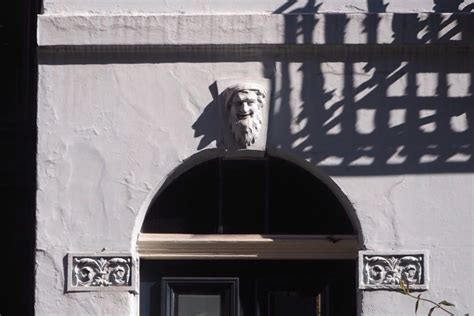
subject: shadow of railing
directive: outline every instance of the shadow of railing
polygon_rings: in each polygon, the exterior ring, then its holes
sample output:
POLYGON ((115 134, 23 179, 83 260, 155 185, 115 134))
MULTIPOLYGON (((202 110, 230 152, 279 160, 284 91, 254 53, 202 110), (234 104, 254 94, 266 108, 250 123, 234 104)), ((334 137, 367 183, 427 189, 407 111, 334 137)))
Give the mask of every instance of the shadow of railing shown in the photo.
MULTIPOLYGON (((271 145, 298 153, 332 175, 371 175, 421 173, 473 172, 474 108, 473 88, 474 65, 470 59, 473 47, 453 44, 452 39, 460 40, 472 38, 473 33, 470 16, 429 14, 423 17, 417 14, 394 14, 391 23, 393 41, 388 45, 383 46, 378 43, 380 17, 376 14, 368 14, 363 22, 368 44, 356 47, 349 53, 335 49, 333 54, 306 57, 303 61, 296 62, 289 60, 275 61, 274 66, 281 79, 274 78, 275 98, 272 105, 271 126, 279 131, 270 134, 271 145)), ((292 9, 293 2, 289 1, 275 12, 285 14, 285 41, 289 44, 300 42, 309 44, 313 42, 315 28, 320 22, 315 14, 320 6, 313 0, 298 8, 292 9)), ((324 14, 324 40, 326 45, 343 45, 350 17, 344 14, 324 14)), ((375 11, 383 13, 388 4, 375 1, 371 3, 375 11)), ((444 2, 438 1, 432 10, 456 9, 444 2)), ((474 8, 467 6, 462 10, 468 12, 474 8)))
MULTIPOLYGON (((432 10, 442 12, 448 10, 456 13, 382 13, 390 7, 387 1, 371 0, 368 6, 374 13, 364 14, 317 14, 322 5, 314 0, 303 2, 289 0, 275 11, 284 18, 284 44, 278 39, 272 44, 175 45, 80 47, 42 47, 39 58, 41 64, 130 64, 137 63, 164 64, 213 63, 235 63, 235 67, 251 64, 256 66, 249 74, 271 78, 270 115, 268 146, 290 151, 310 161, 331 175, 373 175, 423 173, 474 172, 473 151, 474 95, 474 61, 473 54, 474 30, 473 5, 453 7, 452 2, 437 0, 432 10), (360 34, 354 31, 354 21, 361 25, 360 34)), ((199 139, 198 150, 214 146, 214 142, 219 143, 220 136, 216 86, 212 84, 209 88, 212 99, 193 123, 194 137, 199 139)), ((218 73, 210 70, 208 79, 196 82, 194 89, 202 93, 202 88, 218 73)))

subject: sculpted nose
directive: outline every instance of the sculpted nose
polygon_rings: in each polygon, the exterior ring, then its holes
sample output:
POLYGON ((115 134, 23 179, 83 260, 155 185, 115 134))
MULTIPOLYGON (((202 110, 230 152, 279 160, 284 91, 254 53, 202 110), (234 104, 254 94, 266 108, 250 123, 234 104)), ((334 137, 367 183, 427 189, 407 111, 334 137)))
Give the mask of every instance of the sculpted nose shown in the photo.
POLYGON ((247 102, 243 102, 242 105, 242 111, 244 112, 248 112, 249 110, 249 106, 247 102))

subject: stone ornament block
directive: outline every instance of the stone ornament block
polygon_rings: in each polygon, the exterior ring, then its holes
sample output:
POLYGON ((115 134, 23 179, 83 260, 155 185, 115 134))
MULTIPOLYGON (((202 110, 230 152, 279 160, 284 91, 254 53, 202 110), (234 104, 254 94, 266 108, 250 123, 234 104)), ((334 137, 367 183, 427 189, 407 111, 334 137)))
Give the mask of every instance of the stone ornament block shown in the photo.
POLYGON ((390 252, 370 251, 359 251, 359 289, 368 290, 400 290, 400 281, 403 280, 408 283, 411 290, 427 290, 429 278, 428 269, 428 255, 427 251, 394 251, 390 252))
POLYGON ((136 286, 137 262, 131 255, 125 254, 110 254, 82 253, 72 254, 68 254, 67 292, 118 291, 129 291, 136 292, 136 286))
POLYGON ((268 125, 270 80, 261 78, 243 78, 241 79, 225 79, 216 81, 218 96, 220 128, 222 133, 222 140, 221 144, 228 153, 237 152, 241 155, 248 155, 252 156, 260 154, 262 155, 266 148, 268 125))

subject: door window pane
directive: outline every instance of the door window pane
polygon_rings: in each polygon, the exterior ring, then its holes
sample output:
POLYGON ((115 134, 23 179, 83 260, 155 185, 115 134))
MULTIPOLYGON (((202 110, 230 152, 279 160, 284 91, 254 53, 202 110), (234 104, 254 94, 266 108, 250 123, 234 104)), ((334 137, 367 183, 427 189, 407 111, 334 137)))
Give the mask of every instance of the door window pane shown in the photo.
POLYGON ((275 316, 286 316, 290 315, 307 316, 321 316, 321 296, 319 295, 305 294, 292 291, 278 291, 269 293, 269 307, 270 315, 275 316))
POLYGON ((221 278, 165 277, 162 282, 162 316, 238 316, 238 278, 221 278))
POLYGON ((176 316, 221 316, 221 306, 222 304, 221 295, 210 295, 188 294, 179 294, 177 297, 177 310, 175 313, 176 316))

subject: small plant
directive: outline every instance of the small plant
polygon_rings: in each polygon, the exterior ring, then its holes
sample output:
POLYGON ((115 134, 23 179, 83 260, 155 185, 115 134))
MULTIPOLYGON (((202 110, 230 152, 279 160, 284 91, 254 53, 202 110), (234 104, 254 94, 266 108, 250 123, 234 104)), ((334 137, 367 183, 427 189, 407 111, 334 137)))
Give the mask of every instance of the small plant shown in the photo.
MULTIPOLYGON (((429 311, 428 316, 431 316, 433 312, 437 309, 444 311, 446 314, 454 316, 455 314, 445 308, 448 307, 454 307, 455 305, 445 300, 443 300, 439 302, 438 303, 432 300, 428 299, 422 297, 422 294, 415 295, 411 293, 410 294, 409 283, 403 280, 400 281, 400 286, 402 294, 403 294, 412 298, 416 300, 415 307, 415 314, 417 313, 419 306, 420 302, 422 301, 427 302, 433 305, 433 307, 431 307, 429 311)), ((465 314, 464 316, 469 316, 469 314, 465 314)))

